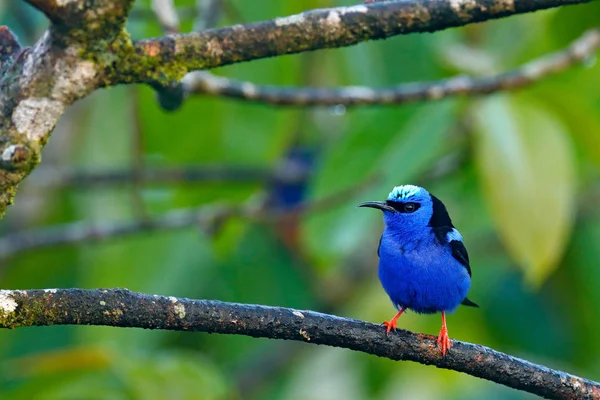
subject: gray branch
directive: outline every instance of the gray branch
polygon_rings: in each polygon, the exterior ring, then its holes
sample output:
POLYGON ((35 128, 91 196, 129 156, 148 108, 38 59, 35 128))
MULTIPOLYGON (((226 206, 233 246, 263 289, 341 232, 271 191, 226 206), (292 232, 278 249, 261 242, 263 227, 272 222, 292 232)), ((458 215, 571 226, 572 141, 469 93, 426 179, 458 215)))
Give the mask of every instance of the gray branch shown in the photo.
POLYGON ((60 245, 99 241, 119 237, 156 231, 165 231, 196 227, 207 233, 212 233, 218 230, 225 221, 237 217, 252 221, 267 223, 309 212, 316 212, 331 208, 370 185, 375 183, 380 179, 376 176, 372 176, 354 186, 322 198, 297 204, 285 209, 269 207, 268 199, 263 196, 252 197, 242 204, 218 204, 202 206, 197 208, 173 210, 158 216, 139 220, 106 222, 96 224, 83 221, 13 232, 0 237, 0 260, 7 259, 25 251, 37 248, 45 248, 60 245))
POLYGON ((462 95, 482 95, 499 91, 514 90, 533 84, 548 76, 562 72, 592 56, 600 46, 600 29, 593 29, 586 32, 566 48, 535 60, 513 70, 493 75, 481 77, 473 77, 461 75, 447 79, 429 82, 417 82, 381 88, 358 86, 330 88, 286 87, 267 85, 261 85, 217 76, 205 71, 196 71, 189 74, 182 81, 185 95, 200 95, 221 96, 279 106, 329 106, 341 104, 348 106, 359 105, 405 104, 410 102, 440 100, 451 96, 462 95))
MULTIPOLYGON (((308 11, 300 14, 261 22, 132 42, 124 27, 134 0, 26 0, 44 13, 51 22, 51 26, 33 48, 20 49, 16 38, 6 27, 0 34, 0 120, 4 121, 0 129, 0 218, 14 198, 18 185, 40 162, 42 150, 58 120, 69 105, 102 87, 125 83, 147 83, 174 91, 176 97, 183 94, 179 84, 171 87, 190 71, 210 68, 257 59, 320 49, 350 46, 365 41, 418 32, 431 32, 472 23, 566 5, 584 3, 589 0, 409 0, 398 2, 385 2, 308 11)), ((176 101, 166 106, 174 109, 179 105, 176 101)), ((169 4, 163 0, 160 5, 169 4)))
POLYGON ((200 32, 138 41, 134 43, 135 55, 132 59, 138 61, 134 69, 119 71, 109 78, 115 83, 146 82, 158 72, 166 76, 173 75, 172 69, 177 69, 182 73, 192 70, 207 69, 252 60, 321 49, 345 47, 369 40, 382 39, 397 35, 421 32, 432 32, 483 21, 555 7, 586 2, 586 0, 460 0, 450 1, 428 0, 406 0, 385 2, 307 11, 296 15, 251 24, 208 30, 200 32))
POLYGON ((0 290, 0 328, 58 325, 91 325, 244 335, 254 337, 289 340, 345 348, 395 360, 406 360, 460 372, 552 399, 597 399, 600 392, 599 383, 517 358, 480 345, 453 340, 453 346, 445 357, 441 355, 434 336, 416 333, 401 329, 388 336, 381 325, 310 311, 268 306, 232 303, 210 300, 194 300, 143 294, 123 289, 82 290, 78 289, 49 289, 45 290, 0 290))

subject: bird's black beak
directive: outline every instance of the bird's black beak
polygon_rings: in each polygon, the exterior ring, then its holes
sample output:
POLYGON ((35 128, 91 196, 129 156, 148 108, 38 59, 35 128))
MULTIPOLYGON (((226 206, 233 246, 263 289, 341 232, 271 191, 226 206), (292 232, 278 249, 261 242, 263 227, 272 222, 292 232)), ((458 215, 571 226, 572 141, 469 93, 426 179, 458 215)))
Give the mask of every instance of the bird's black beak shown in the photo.
POLYGON ((388 205, 384 202, 378 201, 371 201, 369 202, 365 202, 358 205, 358 207, 366 207, 378 209, 385 211, 396 212, 396 210, 392 207, 388 205))

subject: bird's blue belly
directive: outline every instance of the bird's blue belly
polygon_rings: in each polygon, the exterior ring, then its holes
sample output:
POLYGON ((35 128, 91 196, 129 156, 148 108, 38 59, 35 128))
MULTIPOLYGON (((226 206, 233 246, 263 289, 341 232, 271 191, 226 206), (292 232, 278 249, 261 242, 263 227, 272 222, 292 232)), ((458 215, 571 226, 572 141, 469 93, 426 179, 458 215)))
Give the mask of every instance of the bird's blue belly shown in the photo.
POLYGON ((449 248, 432 243, 431 245, 410 251, 401 251, 396 245, 392 251, 383 249, 381 253, 378 274, 383 287, 396 307, 401 308, 406 307, 418 313, 453 312, 466 296, 470 286, 470 277, 465 267, 452 257, 449 248))

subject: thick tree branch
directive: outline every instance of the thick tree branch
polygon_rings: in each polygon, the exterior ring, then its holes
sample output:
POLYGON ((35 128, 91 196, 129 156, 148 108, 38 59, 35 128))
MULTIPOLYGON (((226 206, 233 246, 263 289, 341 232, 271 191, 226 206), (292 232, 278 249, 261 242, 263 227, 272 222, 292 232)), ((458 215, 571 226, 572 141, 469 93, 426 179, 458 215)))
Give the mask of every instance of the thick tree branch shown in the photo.
POLYGON ((428 0, 409 0, 398 2, 386 2, 308 11, 300 14, 252 24, 207 30, 202 32, 139 41, 134 43, 135 51, 135 68, 119 72, 110 77, 113 84, 133 82, 148 82, 148 77, 170 68, 181 68, 186 71, 210 68, 257 59, 320 49, 351 46, 364 41, 385 38, 396 35, 420 32, 432 32, 506 16, 566 5, 586 2, 586 0, 462 0, 450 1, 428 0))
POLYGON ((401 104, 417 101, 437 100, 456 95, 474 95, 487 94, 503 90, 513 90, 530 85, 550 75, 562 72, 593 55, 600 46, 600 29, 593 29, 586 32, 566 48, 530 62, 518 68, 499 74, 482 77, 473 77, 462 75, 433 82, 417 82, 382 88, 355 86, 336 88, 317 88, 285 87, 269 85, 260 85, 217 76, 205 71, 196 71, 189 74, 182 80, 185 93, 189 95, 194 94, 222 96, 274 105, 327 106, 342 104, 347 106, 358 105, 401 104))
POLYGON ((70 0, 29 0, 30 4, 40 9, 53 23, 34 47, 22 49, 11 62, 2 62, 0 73, 0 167, 0 217, 4 214, 6 207, 12 203, 18 185, 40 161, 41 152, 58 120, 68 105, 94 91, 104 83, 103 63, 117 63, 114 57, 110 60, 104 58, 110 49, 125 49, 130 40, 123 28, 133 0, 94 0, 90 1, 70 0))
POLYGON ((400 330, 388 336, 380 325, 304 310, 232 303, 210 300, 194 300, 143 294, 121 289, 82 290, 78 289, 49 289, 45 290, 0 290, 0 328, 57 325, 95 325, 243 335, 255 337, 290 340, 345 348, 395 360, 405 360, 457 371, 549 398, 560 399, 596 399, 600 397, 600 384, 595 382, 529 362, 482 346, 454 340, 453 346, 445 357, 441 355, 434 336, 400 330))
MULTIPOLYGON (((102 87, 123 83, 143 82, 167 86, 182 78, 188 71, 210 68, 250 60, 325 48, 349 46, 363 41, 416 32, 429 32, 512 15, 566 5, 584 3, 589 0, 410 0, 399 2, 386 2, 308 11, 297 15, 251 24, 208 30, 201 32, 132 42, 123 27, 134 0, 27 0, 30 4, 42 11, 52 23, 49 29, 33 48, 23 49, 12 62, 3 63, 0 73, 0 119, 4 122, 0 130, 0 217, 13 200, 18 185, 40 161, 41 152, 60 116, 70 104, 102 87)), ((169 107, 177 108, 176 102, 169 107)))

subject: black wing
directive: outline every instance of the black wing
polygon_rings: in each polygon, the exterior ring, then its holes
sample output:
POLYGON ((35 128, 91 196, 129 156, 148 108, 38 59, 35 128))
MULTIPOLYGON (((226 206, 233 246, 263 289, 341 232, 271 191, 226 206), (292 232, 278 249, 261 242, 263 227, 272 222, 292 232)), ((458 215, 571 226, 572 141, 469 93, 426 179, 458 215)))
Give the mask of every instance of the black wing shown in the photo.
POLYGON ((449 245, 452 251, 453 257, 463 265, 467 270, 467 271, 471 277, 471 272, 468 253, 462 241, 453 240, 449 242, 447 240, 447 234, 455 228, 452 226, 439 226, 437 227, 432 227, 432 230, 436 237, 439 243, 443 245, 449 245))
POLYGON ((467 270, 471 277, 471 272, 468 253, 462 241, 453 240, 449 242, 450 249, 451 247, 453 257, 461 263, 467 270))
MULTIPOLYGON (((464 244, 460 241, 453 240, 449 242, 449 244, 452 250, 452 254, 454 258, 458 260, 467 270, 467 271, 471 277, 471 271, 469 261, 468 253, 464 244)), ((467 306, 475 307, 479 307, 477 304, 467 298, 466 298, 460 303, 467 306)))
POLYGON ((379 243, 377 249, 377 254, 379 258, 380 255, 380 251, 381 243, 383 235, 380 238, 379 243))

